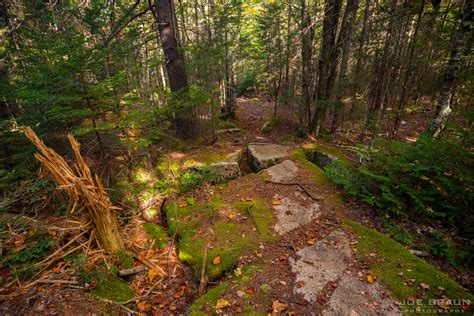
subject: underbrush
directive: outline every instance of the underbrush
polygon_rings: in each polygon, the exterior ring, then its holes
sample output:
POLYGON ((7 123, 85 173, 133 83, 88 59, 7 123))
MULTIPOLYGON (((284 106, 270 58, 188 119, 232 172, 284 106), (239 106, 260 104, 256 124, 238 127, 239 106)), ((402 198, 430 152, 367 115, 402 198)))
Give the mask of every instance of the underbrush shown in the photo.
MULTIPOLYGON (((396 239, 406 244, 411 244, 415 237, 397 227, 396 222, 402 219, 432 227, 434 231, 451 230, 461 239, 471 240, 473 235, 474 203, 474 158, 467 146, 461 142, 449 142, 442 139, 432 139, 423 136, 415 143, 378 141, 364 153, 367 164, 355 169, 336 160, 325 168, 326 175, 337 185, 343 188, 348 193, 375 207, 384 217, 396 220, 386 226, 396 239)), ((436 257, 440 257, 459 269, 461 262, 472 263, 474 257, 456 249, 456 244, 451 237, 441 239, 431 232, 425 235, 427 242, 424 247, 436 257)))

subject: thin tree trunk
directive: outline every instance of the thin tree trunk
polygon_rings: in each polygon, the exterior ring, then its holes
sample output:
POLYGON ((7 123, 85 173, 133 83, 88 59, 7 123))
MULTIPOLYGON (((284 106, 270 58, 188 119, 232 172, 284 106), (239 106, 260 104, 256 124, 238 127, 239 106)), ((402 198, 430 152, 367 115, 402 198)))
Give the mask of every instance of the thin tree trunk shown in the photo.
POLYGON ((339 50, 342 48, 342 56, 339 74, 338 75, 338 85, 336 89, 336 95, 331 127, 331 136, 336 134, 340 113, 343 108, 342 95, 346 85, 346 75, 349 57, 351 40, 354 28, 355 19, 358 7, 358 0, 348 0, 342 22, 340 31, 337 42, 336 49, 339 50))
POLYGON ((306 114, 311 102, 310 87, 310 74, 311 66, 312 46, 311 29, 310 31, 311 23, 311 19, 309 13, 309 0, 301 0, 301 36, 302 46, 301 50, 302 62, 302 94, 299 106, 299 125, 298 136, 303 136, 307 133, 306 124, 306 114))
MULTIPOLYGON (((188 84, 188 79, 184 63, 184 57, 179 46, 177 30, 176 18, 174 9, 173 0, 155 0, 152 10, 155 19, 157 23, 162 47, 166 61, 165 63, 168 75, 170 90, 174 93, 176 98, 182 98, 186 99, 189 97, 188 84)), ((194 136, 195 132, 192 109, 182 105, 176 105, 175 114, 176 135, 180 138, 190 138, 194 136)))
POLYGON ((450 57, 443 74, 443 83, 439 97, 437 101, 435 114, 428 128, 428 132, 434 137, 438 137, 440 133, 444 130, 448 117, 451 112, 451 100, 459 74, 463 57, 465 53, 469 54, 466 48, 470 47, 467 42, 472 36, 474 0, 465 0, 464 5, 462 18, 457 29, 454 34, 451 46, 451 52, 450 57))
POLYGON ((292 0, 288 0, 287 26, 286 47, 285 54, 286 52, 285 61, 285 72, 284 95, 284 104, 288 106, 289 100, 289 96, 290 86, 289 79, 290 63, 291 41, 291 26, 292 4, 292 0))
POLYGON ((366 0, 363 20, 362 25, 357 53, 357 61, 354 69, 353 82, 353 88, 351 104, 350 113, 354 112, 356 99, 357 95, 360 91, 361 85, 361 77, 363 61, 366 59, 364 50, 366 43, 366 36, 368 27, 369 17, 370 12, 371 0, 366 0))
POLYGON ((405 101, 408 85, 409 82, 412 75, 413 69, 413 60, 418 34, 423 16, 424 8, 426 0, 421 0, 420 6, 420 10, 418 12, 414 31, 409 46, 408 59, 408 63, 403 82, 399 99, 396 117, 394 123, 392 131, 392 136, 396 134, 401 118, 401 112, 403 108, 405 101))

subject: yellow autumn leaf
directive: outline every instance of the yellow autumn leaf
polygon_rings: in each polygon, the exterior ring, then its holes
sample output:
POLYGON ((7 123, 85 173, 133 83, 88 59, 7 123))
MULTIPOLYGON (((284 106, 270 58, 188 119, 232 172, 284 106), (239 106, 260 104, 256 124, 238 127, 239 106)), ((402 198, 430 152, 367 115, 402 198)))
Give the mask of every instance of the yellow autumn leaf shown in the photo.
POLYGON ((281 200, 279 199, 273 199, 272 201, 272 205, 280 205, 281 204, 281 200))
POLYGON ((367 282, 371 284, 374 283, 375 279, 374 275, 370 272, 369 271, 366 275, 366 278, 367 282))
POLYGON ((138 309, 142 311, 147 312, 151 310, 151 304, 149 304, 145 301, 141 302, 137 304, 138 309))
POLYGON ((178 205, 179 208, 182 208, 187 207, 187 202, 180 202, 178 205))
POLYGON ((151 283, 156 276, 157 276, 158 272, 156 269, 151 269, 149 270, 148 271, 148 278, 151 283))
POLYGON ((223 309, 227 307, 230 307, 231 305, 229 301, 225 299, 219 299, 216 304, 215 308, 218 309, 223 309))
POLYGON ((314 245, 316 242, 316 238, 310 238, 307 240, 307 244, 312 245, 314 245))
POLYGON ((214 265, 217 265, 221 263, 221 258, 220 256, 216 256, 216 258, 215 256, 212 262, 214 265))
POLYGON ((287 308, 288 305, 283 303, 278 300, 276 300, 272 302, 272 309, 273 313, 279 313, 283 311, 287 308))

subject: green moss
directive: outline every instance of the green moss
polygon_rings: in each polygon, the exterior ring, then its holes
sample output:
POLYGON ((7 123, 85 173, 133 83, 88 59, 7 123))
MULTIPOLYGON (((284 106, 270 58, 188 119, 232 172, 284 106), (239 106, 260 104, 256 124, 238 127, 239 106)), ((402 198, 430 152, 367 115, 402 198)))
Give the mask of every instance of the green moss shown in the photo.
POLYGON ((116 254, 121 264, 121 267, 125 269, 132 268, 134 267, 134 261, 132 257, 127 253, 124 251, 120 251, 116 254))
POLYGON ((158 225, 151 223, 144 223, 144 228, 147 233, 150 237, 150 238, 154 240, 154 246, 158 248, 166 248, 167 246, 168 241, 168 237, 167 233, 163 230, 163 228, 158 225))
MULTIPOLYGON (((196 203, 192 206, 179 207, 177 202, 168 202, 164 207, 170 234, 176 234, 179 238, 179 259, 190 264, 197 280, 200 276, 205 246, 209 243, 212 247, 208 249, 206 267, 206 274, 209 280, 215 280, 235 266, 239 257, 243 252, 247 252, 257 249, 260 240, 268 240, 275 237, 270 232, 274 220, 270 209, 264 206, 263 202, 258 201, 251 204, 259 230, 263 236, 259 239, 257 230, 253 230, 255 225, 250 218, 244 223, 230 222, 227 217, 221 217, 218 211, 233 207, 222 202, 219 195, 216 195, 210 203, 196 203), (220 264, 213 264, 213 259, 220 256, 220 264), (246 229, 246 235, 242 236, 242 229, 246 229)), ((247 207, 241 204, 242 209, 247 207)))
POLYGON ((127 284, 114 275, 110 273, 106 273, 98 279, 96 288, 91 291, 91 295, 101 298, 108 299, 119 302, 123 302, 128 300, 134 297, 135 295, 133 290, 129 288, 127 284))
POLYGON ((235 276, 228 280, 220 284, 209 290, 192 304, 189 310, 189 315, 197 316, 200 315, 209 315, 202 311, 205 306, 209 306, 213 311, 212 315, 216 314, 215 308, 216 302, 226 294, 228 290, 233 289, 237 286, 241 287, 247 284, 253 277, 254 273, 259 272, 263 272, 263 267, 259 265, 252 265, 242 268, 240 274, 235 276))
MULTIPOLYGON (((376 276, 378 281, 386 285, 395 295, 402 302, 411 296, 415 296, 422 291, 419 284, 423 283, 429 285, 429 289, 425 290, 425 295, 423 299, 423 306, 420 306, 421 310, 434 308, 437 306, 429 305, 429 299, 439 299, 439 292, 438 287, 445 288, 443 295, 452 300, 474 300, 474 296, 464 290, 453 280, 430 264, 412 254, 399 243, 385 235, 352 221, 346 221, 345 225, 351 227, 354 232, 359 236, 358 242, 356 246, 358 258, 363 261, 369 262, 373 260, 369 254, 375 252, 382 260, 374 265, 371 270, 376 276), (416 279, 415 284, 408 286, 403 283, 408 279, 416 279), (403 278, 397 274, 403 271, 403 278)), ((406 312, 412 312, 408 309, 406 312)))
POLYGON ((282 123, 282 118, 278 116, 271 116, 266 122, 263 128, 262 127, 262 132, 267 133, 272 131, 273 130, 282 123))
POLYGON ((278 237, 274 232, 273 227, 275 223, 273 211, 270 207, 266 205, 264 201, 260 200, 255 200, 247 202, 239 202, 235 205, 241 212, 246 213, 253 219, 256 226, 257 232, 263 241, 268 241, 277 239, 278 237))
POLYGON ((330 182, 330 181, 324 173, 324 171, 316 165, 308 160, 307 161, 305 150, 301 148, 298 148, 293 150, 290 154, 292 158, 293 159, 300 163, 306 171, 308 171, 311 176, 311 179, 317 184, 326 184, 330 182))

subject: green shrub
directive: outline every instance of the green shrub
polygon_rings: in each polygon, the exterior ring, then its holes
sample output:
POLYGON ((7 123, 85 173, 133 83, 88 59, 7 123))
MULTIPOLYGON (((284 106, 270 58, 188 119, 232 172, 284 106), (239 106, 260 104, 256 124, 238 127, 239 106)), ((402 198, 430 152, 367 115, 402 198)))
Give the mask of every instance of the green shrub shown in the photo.
POLYGON ((247 93, 256 89, 258 85, 257 75, 258 74, 254 72, 250 72, 245 74, 243 78, 238 82, 237 89, 237 96, 241 96, 247 93))
POLYGON ((473 190, 474 186, 474 162, 473 155, 459 143, 451 142, 440 139, 435 140, 423 137, 416 143, 377 141, 369 153, 369 164, 365 167, 361 167, 355 170, 336 161, 325 168, 326 174, 338 185, 342 187, 350 194, 360 198, 377 209, 395 216, 406 217, 417 220, 428 218, 438 219, 448 226, 457 227, 462 234, 472 234, 474 202, 473 190))

